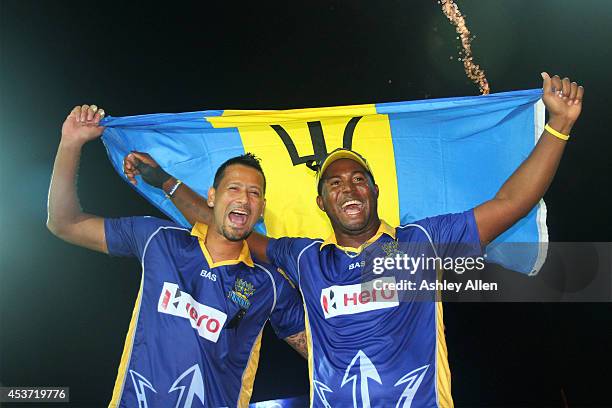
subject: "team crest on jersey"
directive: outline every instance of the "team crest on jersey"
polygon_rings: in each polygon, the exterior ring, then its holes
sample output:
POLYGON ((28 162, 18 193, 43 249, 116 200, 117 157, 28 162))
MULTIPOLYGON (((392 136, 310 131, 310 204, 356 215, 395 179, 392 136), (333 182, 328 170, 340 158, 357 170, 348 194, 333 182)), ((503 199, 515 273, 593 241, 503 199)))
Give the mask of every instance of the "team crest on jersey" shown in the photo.
POLYGON ((228 293, 228 298, 242 309, 244 310, 248 310, 251 304, 249 298, 254 294, 255 290, 253 284, 242 279, 238 278, 234 285, 234 289, 228 293))
POLYGON ((403 251, 399 250, 399 243, 396 241, 391 241, 386 243, 382 244, 382 248, 385 253, 386 257, 394 257, 397 255, 403 255, 404 253, 403 251))

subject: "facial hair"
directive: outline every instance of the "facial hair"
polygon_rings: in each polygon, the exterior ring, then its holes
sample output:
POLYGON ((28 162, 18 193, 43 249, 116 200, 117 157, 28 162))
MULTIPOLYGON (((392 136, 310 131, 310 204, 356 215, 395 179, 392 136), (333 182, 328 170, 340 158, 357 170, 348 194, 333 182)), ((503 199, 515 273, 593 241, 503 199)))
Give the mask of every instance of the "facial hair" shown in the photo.
POLYGON ((220 232, 227 240, 234 242, 236 242, 247 239, 250 234, 251 234, 252 230, 248 231, 241 235, 238 234, 233 232, 230 228, 223 225, 220 232))

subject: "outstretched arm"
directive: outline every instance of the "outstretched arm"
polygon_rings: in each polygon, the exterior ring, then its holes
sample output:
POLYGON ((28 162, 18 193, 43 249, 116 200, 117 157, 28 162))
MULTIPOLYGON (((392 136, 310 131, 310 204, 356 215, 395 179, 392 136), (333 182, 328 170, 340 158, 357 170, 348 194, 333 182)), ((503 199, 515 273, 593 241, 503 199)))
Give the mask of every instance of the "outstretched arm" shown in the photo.
MULTIPOLYGON (((137 185, 136 175, 141 175, 144 182, 154 187, 162 189, 165 193, 169 195, 174 204, 192 226, 197 222, 205 224, 210 224, 213 216, 212 203, 209 203, 206 198, 193 191, 190 187, 183 183, 179 183, 177 179, 165 172, 153 158, 149 154, 140 152, 132 152, 124 158, 124 172, 131 183, 137 185)), ((264 262, 269 262, 266 252, 269 238, 263 235, 253 232, 247 239, 248 244, 251 251, 257 258, 264 262)))
POLYGON ((99 122, 104 115, 104 111, 94 106, 83 105, 75 107, 66 119, 62 127, 62 135, 55 161, 50 186, 48 200, 48 213, 47 226, 52 233, 62 239, 71 243, 102 252, 108 253, 105 237, 103 218, 82 212, 76 190, 76 178, 82 146, 87 142, 100 136, 105 128, 99 126, 99 122))
MULTIPOLYGON (((474 212, 482 245, 486 245, 524 216, 536 205, 546 192, 555 174, 567 142, 545 129, 530 155, 508 179, 498 192, 494 198, 476 207, 474 212)), ((581 112, 584 89, 575 82, 571 82, 569 78, 560 79, 557 75, 551 78, 547 73, 542 73, 543 81, 543 101, 549 114, 548 126, 562 134, 568 135, 581 112)))

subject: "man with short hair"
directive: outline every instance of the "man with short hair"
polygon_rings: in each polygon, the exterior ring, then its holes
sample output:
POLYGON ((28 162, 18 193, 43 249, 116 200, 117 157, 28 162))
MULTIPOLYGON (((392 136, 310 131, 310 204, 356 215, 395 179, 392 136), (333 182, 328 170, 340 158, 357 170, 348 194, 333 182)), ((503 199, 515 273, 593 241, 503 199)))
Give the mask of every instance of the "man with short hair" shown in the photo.
MULTIPOLYGON (((139 259, 143 274, 138 298, 128 333, 110 407, 217 407, 221 406, 248 407, 259 357, 260 343, 264 325, 269 319, 278 337, 283 338, 306 357, 302 302, 296 290, 269 265, 253 260, 245 240, 264 211, 265 177, 258 160, 249 154, 230 159, 219 168, 213 186, 209 189, 207 205, 211 215, 207 225, 196 223, 191 232, 171 222, 151 217, 134 217, 106 219, 81 212, 74 183, 83 144, 99 137, 105 129, 98 124, 105 112, 95 106, 76 106, 63 123, 61 140, 55 162, 49 194, 47 226, 54 234, 69 242, 115 256, 132 256, 139 259)), ((161 188, 167 180, 158 174, 149 180, 161 188)), ((174 182, 167 187, 170 197, 181 183, 174 182)))
MULTIPOLYGON (((378 189, 368 162, 358 153, 345 149, 337 149, 319 163, 317 204, 330 220, 334 234, 327 239, 291 238, 272 239, 253 233, 248 241, 253 253, 283 269, 301 290, 306 309, 312 406, 329 408, 337 406, 390 407, 453 407, 441 304, 435 301, 437 292, 416 295, 408 293, 399 294, 378 289, 361 269, 371 257, 392 257, 398 254, 438 258, 479 257, 482 248, 524 216, 538 203, 553 179, 571 129, 580 114, 584 89, 568 79, 542 73, 545 105, 549 113, 549 122, 531 154, 504 184, 494 198, 462 213, 441 215, 394 228, 379 218, 377 209, 378 189)), ((211 222, 211 214, 204 204, 204 199, 184 185, 177 190, 173 201, 190 222, 211 222)), ((437 278, 437 269, 420 267, 414 274, 433 280, 437 278)), ((139 172, 132 167, 124 169, 131 178, 139 172)), ((153 161, 151 171, 162 171, 153 161)))

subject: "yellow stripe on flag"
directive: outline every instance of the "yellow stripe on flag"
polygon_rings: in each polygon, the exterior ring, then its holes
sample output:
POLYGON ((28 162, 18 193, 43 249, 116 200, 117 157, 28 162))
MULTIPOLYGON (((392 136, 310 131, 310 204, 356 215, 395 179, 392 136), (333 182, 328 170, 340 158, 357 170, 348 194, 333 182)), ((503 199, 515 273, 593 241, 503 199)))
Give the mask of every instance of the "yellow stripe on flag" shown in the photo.
POLYGON ((283 111, 225 111, 223 116, 207 117, 208 121, 216 128, 237 127, 246 153, 250 152, 261 158, 267 181, 265 223, 268 235, 272 237, 293 236, 326 237, 332 233, 328 218, 316 205, 315 173, 304 164, 294 166, 287 148, 279 135, 271 126, 280 125, 290 137, 300 157, 314 155, 314 149, 308 122, 320 122, 327 152, 343 146, 343 138, 347 124, 353 117, 361 117, 355 128, 352 141, 352 148, 368 160, 381 193, 379 201, 379 215, 393 226, 399 224, 399 203, 393 146, 388 116, 376 114, 376 107, 372 105, 304 109, 283 111))

